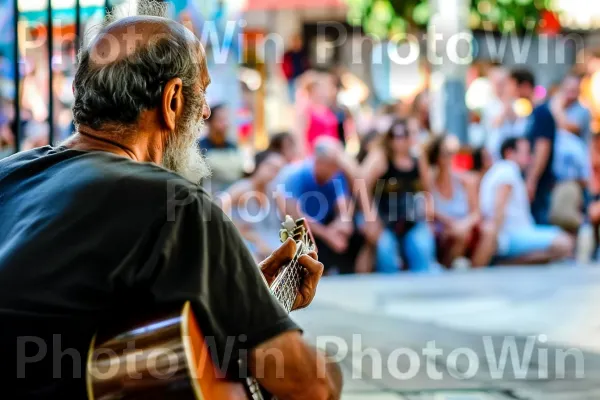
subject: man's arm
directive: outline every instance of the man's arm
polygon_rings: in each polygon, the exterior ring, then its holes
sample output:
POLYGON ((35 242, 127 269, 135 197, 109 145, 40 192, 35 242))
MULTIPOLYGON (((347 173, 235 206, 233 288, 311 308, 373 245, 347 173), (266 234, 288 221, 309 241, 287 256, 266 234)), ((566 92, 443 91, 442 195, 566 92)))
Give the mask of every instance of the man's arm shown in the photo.
POLYGON ((533 123, 529 134, 532 138, 533 154, 532 164, 527 174, 526 183, 529 196, 531 201, 535 196, 539 180, 548 164, 556 132, 556 122, 550 109, 545 107, 538 107, 533 112, 533 123))
POLYGON ((500 230, 504 222, 505 216, 505 212, 508 201, 512 191, 512 186, 509 184, 502 184, 498 189, 496 193, 495 203, 494 222, 493 220, 496 231, 500 230))
POLYGON ((342 381, 341 371, 337 363, 332 362, 321 352, 307 344, 298 332, 287 332, 260 345, 251 352, 249 368, 252 374, 269 393, 283 400, 302 400, 306 399, 325 400, 336 400, 341 397, 342 381), (278 353, 282 357, 276 357, 278 353))
MULTIPOLYGON (((233 224, 207 196, 200 194, 192 201, 186 201, 172 207, 171 215, 158 232, 149 233, 147 245, 139 249, 152 249, 139 268, 120 271, 119 278, 133 287, 148 287, 149 296, 156 305, 178 307, 186 301, 191 301, 193 310, 207 339, 215 341, 212 356, 217 356, 216 363, 221 363, 230 377, 235 377, 238 367, 236 358, 224 358, 229 354, 237 356, 243 351, 250 355, 249 366, 257 375, 258 381, 282 399, 312 398, 337 399, 340 391, 334 372, 316 374, 317 366, 325 363, 324 359, 318 356, 302 341, 300 328, 290 318, 268 289, 266 275, 263 275, 233 224), (265 371, 262 378, 259 366, 265 371), (270 355, 262 358, 266 350, 270 355), (299 393, 311 393, 304 397, 299 393)), ((302 308, 309 304, 313 297, 323 266, 311 255, 300 257, 300 264, 307 270, 294 308, 302 308)), ((282 252, 260 265, 268 271, 276 263, 285 264, 294 252, 294 241, 287 241, 282 252)), ((190 199, 183 193, 182 199, 190 199)))
POLYGON ((531 201, 535 197, 535 193, 540 178, 546 168, 547 167, 551 151, 552 142, 546 138, 540 137, 535 142, 534 147, 532 164, 527 177, 527 187, 529 196, 531 201))

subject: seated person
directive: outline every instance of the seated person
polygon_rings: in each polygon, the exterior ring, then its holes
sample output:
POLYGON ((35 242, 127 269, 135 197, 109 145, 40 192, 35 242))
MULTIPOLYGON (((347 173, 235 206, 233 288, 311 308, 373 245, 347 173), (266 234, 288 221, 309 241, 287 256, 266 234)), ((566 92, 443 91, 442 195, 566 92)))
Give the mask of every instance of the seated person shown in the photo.
POLYGON ((350 199, 349 184, 340 168, 340 156, 344 153, 338 140, 326 138, 321 138, 316 141, 314 157, 303 162, 287 166, 280 174, 276 182, 277 190, 276 199, 282 215, 288 214, 297 218, 302 217, 306 218, 318 248, 319 260, 323 262, 328 273, 335 267, 341 273, 353 273, 355 269, 355 262, 363 240, 353 226, 353 207, 350 199))
POLYGON ((399 119, 393 122, 379 144, 370 151, 361 166, 361 182, 366 186, 365 195, 359 196, 365 221, 362 228, 369 243, 376 248, 376 267, 378 272, 387 273, 398 272, 403 265, 410 271, 427 272, 438 267, 435 258, 435 241, 432 230, 427 221, 431 217, 427 214, 433 209, 429 193, 428 167, 425 158, 417 159, 411 154, 412 142, 407 121, 399 119))
POLYGON ((229 129, 229 118, 226 106, 218 104, 212 107, 210 117, 206 120, 207 132, 206 136, 198 141, 199 148, 205 156, 207 162, 211 169, 212 173, 210 180, 204 180, 203 185, 208 192, 215 194, 224 191, 233 183, 241 178, 243 174, 243 157, 236 144, 228 140, 227 136, 229 129))
POLYGON ((494 228, 498 233, 497 254, 505 264, 540 264, 571 257, 574 250, 574 242, 571 236, 555 226, 536 225, 532 215, 529 203, 526 185, 523 176, 523 171, 530 164, 530 146, 527 140, 523 138, 509 138, 501 145, 501 155, 503 159, 495 163, 485 175, 482 180, 480 191, 480 204, 483 217, 494 224, 494 228))
POLYGON ((447 136, 442 135, 434 138, 426 148, 428 161, 435 175, 433 181, 432 193, 434 202, 434 216, 436 223, 436 229, 438 256, 440 263, 448 268, 452 266, 453 262, 460 257, 469 257, 474 267, 488 266, 495 251, 496 236, 489 222, 482 221, 479 208, 477 182, 471 175, 455 173, 452 169, 452 160, 456 150, 452 148, 447 136))
POLYGON ((225 192, 219 196, 223 210, 230 216, 258 261, 265 258, 281 245, 279 235, 282 221, 278 214, 277 206, 274 201, 273 189, 271 184, 285 163, 283 157, 277 153, 267 151, 256 154, 255 170, 249 177, 234 184, 225 192))

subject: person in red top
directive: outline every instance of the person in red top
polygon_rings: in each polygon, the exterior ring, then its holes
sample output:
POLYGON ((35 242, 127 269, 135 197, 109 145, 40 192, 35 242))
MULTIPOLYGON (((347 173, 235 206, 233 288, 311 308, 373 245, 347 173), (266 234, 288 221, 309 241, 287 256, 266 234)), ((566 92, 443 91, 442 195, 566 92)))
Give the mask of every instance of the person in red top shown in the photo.
POLYGON ((327 88, 325 84, 327 77, 323 74, 318 74, 306 84, 306 98, 303 104, 297 104, 300 108, 299 113, 299 133, 304 144, 304 150, 305 156, 309 156, 313 154, 314 150, 314 145, 318 138, 325 136, 339 140, 338 129, 338 119, 331 109, 329 109, 327 88))

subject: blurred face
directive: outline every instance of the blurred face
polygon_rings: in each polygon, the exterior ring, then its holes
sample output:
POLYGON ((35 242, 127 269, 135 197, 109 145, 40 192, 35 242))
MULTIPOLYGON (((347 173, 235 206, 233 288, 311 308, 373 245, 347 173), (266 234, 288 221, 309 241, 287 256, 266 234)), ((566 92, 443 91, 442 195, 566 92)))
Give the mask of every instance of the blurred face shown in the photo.
POLYGON ((567 103, 571 103, 576 102, 580 95, 580 82, 578 78, 572 77, 567 77, 563 83, 562 91, 565 99, 567 103))
POLYGON ((271 154, 260 164, 256 172, 256 179, 260 182, 266 184, 272 181, 277 175, 281 169, 285 164, 284 158, 278 154, 271 154))
POLYGON ((229 121, 227 111, 223 106, 213 113, 209 126, 211 135, 212 134, 220 136, 225 136, 229 128, 229 121))
POLYGON ((316 179, 321 185, 331 180, 339 171, 339 167, 337 163, 333 158, 324 156, 317 156, 315 160, 315 170, 314 170, 316 179))
POLYGON ((528 141, 524 139, 518 141, 514 155, 514 161, 524 170, 529 166, 530 162, 530 146, 528 141))
POLYGON ((523 83, 519 84, 515 79, 509 78, 507 82, 507 95, 511 98, 515 99, 520 98, 530 99, 533 95, 534 88, 528 83, 523 83))
POLYGON ((505 92, 507 97, 514 99, 521 97, 519 93, 519 88, 516 80, 512 78, 508 78, 506 81, 506 85, 505 92))
POLYGON ((281 152, 282 150, 282 155, 286 162, 293 162, 297 157, 297 147, 295 142, 293 138, 289 137, 283 140, 281 152))
POLYGON ((445 140, 441 147, 438 160, 438 167, 443 168, 451 168, 453 156, 455 155, 455 152, 451 145, 450 146, 449 140, 445 140))
POLYGON ((391 144, 392 150, 394 154, 400 154, 404 155, 409 153, 411 144, 410 141, 410 135, 406 125, 398 124, 392 128, 391 144))

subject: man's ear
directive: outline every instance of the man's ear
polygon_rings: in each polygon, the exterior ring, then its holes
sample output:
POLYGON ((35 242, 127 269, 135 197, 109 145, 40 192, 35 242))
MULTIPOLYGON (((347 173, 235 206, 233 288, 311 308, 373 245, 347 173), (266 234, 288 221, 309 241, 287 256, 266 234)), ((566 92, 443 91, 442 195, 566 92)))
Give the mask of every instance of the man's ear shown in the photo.
POLYGON ((177 117, 180 116, 183 111, 184 104, 183 91, 183 84, 181 78, 173 78, 166 83, 163 90, 161 106, 161 113, 163 121, 167 129, 171 131, 175 131, 177 117))

